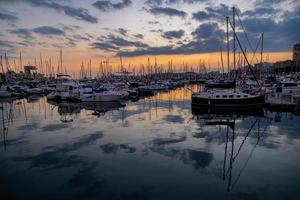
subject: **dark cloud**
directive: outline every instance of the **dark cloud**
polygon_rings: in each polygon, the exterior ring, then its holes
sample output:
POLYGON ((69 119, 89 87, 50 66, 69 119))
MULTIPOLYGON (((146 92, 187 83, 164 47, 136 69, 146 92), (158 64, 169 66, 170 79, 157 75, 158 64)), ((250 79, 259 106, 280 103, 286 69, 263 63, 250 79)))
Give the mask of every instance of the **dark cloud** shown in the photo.
POLYGON ((213 37, 218 38, 216 37, 222 38, 220 37, 225 36, 225 32, 219 28, 218 24, 216 23, 208 22, 210 23, 204 23, 198 26, 192 34, 195 38, 200 39, 205 39, 213 37))
POLYGON ((157 6, 161 6, 164 2, 164 0, 146 0, 145 3, 146 5, 156 7, 157 6))
MULTIPOLYGON (((273 6, 279 4, 283 2, 287 2, 289 0, 256 0, 255 3, 256 6, 273 6)), ((295 0, 291 0, 293 1, 289 1, 291 2, 295 1, 296 2, 295 0)))
POLYGON ((244 27, 245 27, 247 31, 255 33, 269 32, 274 30, 278 24, 276 24, 274 20, 270 18, 245 18, 243 21, 244 27))
POLYGON ((72 35, 72 37, 74 40, 81 41, 79 40, 83 41, 81 40, 86 41, 90 41, 90 38, 79 34, 75 34, 77 35, 72 35))
POLYGON ((123 38, 117 36, 111 35, 109 35, 108 38, 108 42, 110 42, 110 43, 120 47, 147 47, 148 45, 138 41, 133 41, 127 40, 123 38))
POLYGON ((248 10, 242 13, 243 16, 250 16, 248 17, 256 16, 254 17, 261 16, 265 16, 277 14, 276 13, 280 10, 276 9, 275 9, 271 7, 257 7, 253 10, 248 10))
POLYGON ((21 28, 17 28, 17 29, 8 30, 9 33, 17 35, 18 37, 25 38, 32 38, 32 34, 30 29, 21 28))
POLYGON ((148 21, 148 24, 153 25, 159 24, 159 22, 157 21, 148 21))
POLYGON ((60 29, 54 27, 48 26, 42 26, 32 29, 33 32, 43 35, 65 35, 65 32, 60 29))
POLYGON ((80 29, 80 26, 76 25, 68 25, 60 24, 60 25, 64 31, 69 31, 74 32, 79 29, 80 29))
POLYGON ((132 3, 132 1, 130 0, 122 0, 121 2, 117 3, 113 3, 109 1, 103 0, 99 1, 94 2, 96 3, 91 4, 96 8, 102 11, 106 12, 110 10, 119 10, 127 7, 131 5, 132 3))
MULTIPOLYGON (((219 6, 213 7, 207 7, 206 6, 205 11, 199 11, 195 13, 193 13, 193 19, 194 19, 201 22, 209 20, 219 21, 220 22, 224 22, 226 18, 226 16, 231 16, 232 14, 232 7, 230 7, 224 4, 220 4, 219 6)), ((237 13, 240 13, 239 9, 237 7, 236 9, 237 13)))
POLYGON ((142 34, 134 34, 133 36, 136 38, 140 39, 144 39, 144 35, 142 34))
POLYGON ((127 36, 128 30, 123 28, 120 28, 116 30, 116 32, 124 36, 127 36))
POLYGON ((161 5, 166 4, 168 5, 173 4, 186 3, 188 4, 201 3, 209 1, 210 0, 149 0, 145 1, 145 4, 152 7, 163 6, 161 5))
POLYGON ((34 42, 33 42, 29 40, 23 40, 23 41, 18 43, 19 45, 27 47, 30 47, 35 45, 34 42))
POLYGON ((0 20, 9 21, 17 21, 18 19, 17 15, 16 17, 15 14, 8 12, 3 11, 5 10, 0 10, 0 20))
POLYGON ((209 38, 209 39, 201 41, 192 41, 186 44, 183 44, 179 46, 170 45, 166 46, 156 47, 140 48, 133 51, 118 51, 117 55, 119 56, 130 57, 146 55, 162 55, 183 54, 191 54, 196 53, 213 52, 217 51, 220 49, 220 45, 223 45, 219 38, 209 38))
POLYGON ((182 38, 184 34, 184 30, 180 29, 182 30, 174 31, 167 31, 162 34, 162 37, 168 39, 174 39, 174 38, 178 39, 182 38))
POLYGON ((250 13, 246 11, 242 20, 245 28, 248 35, 258 35, 263 32, 264 34, 264 49, 267 51, 286 51, 291 50, 292 46, 300 41, 300 5, 295 5, 294 10, 284 12, 282 20, 276 21, 276 16, 266 16, 262 10, 267 10, 264 12, 272 14, 270 8, 264 8, 260 7, 260 8, 254 10, 255 15, 245 15, 250 13))
POLYGON ((154 7, 156 8, 152 8, 148 10, 147 11, 152 14, 157 16, 162 15, 163 15, 171 17, 175 17, 173 16, 184 18, 187 16, 187 13, 183 11, 168 7, 154 7))
POLYGON ((219 51, 220 46, 224 46, 224 42, 225 32, 221 29, 219 27, 217 23, 205 23, 198 26, 194 32, 192 32, 193 40, 185 43, 179 43, 178 46, 170 45, 158 47, 153 47, 139 48, 135 50, 131 51, 118 51, 117 55, 127 57, 147 55, 158 55, 165 54, 163 55, 180 54, 188 54, 197 53, 212 52, 219 51))
POLYGON ((13 48, 14 46, 12 42, 8 41, 0 40, 0 45, 3 49, 3 47, 9 48, 13 48))
POLYGON ((105 42, 95 42, 91 44, 91 47, 94 49, 98 49, 108 51, 117 51, 119 48, 118 47, 105 42))
POLYGON ((90 14, 88 10, 87 9, 70 7, 70 6, 60 4, 55 1, 51 0, 25 0, 35 6, 45 7, 48 8, 53 9, 59 12, 63 13, 68 16, 72 17, 76 19, 81 20, 92 23, 97 23, 98 21, 98 19, 90 14))
POLYGON ((111 50, 113 51, 118 50, 123 47, 129 47, 144 48, 148 47, 148 45, 144 43, 137 41, 133 41, 125 39, 121 37, 111 34, 107 36, 100 39, 100 42, 95 42, 91 44, 91 47, 95 49, 100 49, 109 51, 111 50))

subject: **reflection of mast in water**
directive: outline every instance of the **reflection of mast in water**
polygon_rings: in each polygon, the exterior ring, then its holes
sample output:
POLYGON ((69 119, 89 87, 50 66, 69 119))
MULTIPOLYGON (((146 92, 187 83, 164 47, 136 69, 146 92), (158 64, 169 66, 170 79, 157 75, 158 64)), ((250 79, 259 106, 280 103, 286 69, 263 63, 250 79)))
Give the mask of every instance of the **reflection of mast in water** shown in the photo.
MULTIPOLYGON (((225 172, 227 157, 227 153, 228 139, 229 130, 229 126, 227 126, 226 134, 225 145, 225 151, 223 165, 223 180, 225 180, 226 175, 225 177, 225 172)), ((229 121, 228 119, 227 121, 229 121)))
POLYGON ((154 98, 155 102, 155 108, 156 120, 158 116, 158 103, 157 96, 156 94, 154 98))
POLYGON ((235 118, 234 120, 234 125, 232 126, 232 130, 231 149, 230 158, 229 162, 229 166, 226 173, 227 149, 228 151, 228 126, 227 128, 226 139, 225 148, 225 152, 223 166, 223 180, 226 181, 227 176, 228 178, 227 189, 227 192, 230 192, 234 187, 238 181, 243 171, 246 167, 248 163, 248 162, 252 156, 253 152, 259 141, 259 126, 258 128, 258 133, 257 142, 256 144, 250 153, 249 157, 248 158, 242 168, 239 172, 237 178, 233 181, 232 179, 233 165, 236 160, 236 159, 240 153, 242 148, 251 132, 257 123, 259 125, 259 121, 257 118, 251 125, 249 129, 241 143, 236 154, 234 156, 235 140, 235 135, 236 137, 235 128, 235 118))
POLYGON ((9 103, 9 110, 6 105, 7 104, 1 103, 1 108, 2 112, 1 117, 2 115, 2 127, 3 125, 2 131, 3 141, 4 151, 6 151, 6 143, 8 135, 8 134, 10 123, 13 123, 13 119, 14 113, 13 114, 14 108, 14 103, 13 102, 9 103))

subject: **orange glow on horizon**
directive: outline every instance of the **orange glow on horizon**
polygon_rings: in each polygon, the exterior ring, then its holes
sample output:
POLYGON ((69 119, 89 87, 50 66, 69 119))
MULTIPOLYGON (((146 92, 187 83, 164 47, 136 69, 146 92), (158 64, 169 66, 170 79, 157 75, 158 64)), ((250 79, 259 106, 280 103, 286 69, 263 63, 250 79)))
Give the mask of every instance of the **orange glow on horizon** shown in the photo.
MULTIPOLYGON (((123 69, 132 72, 134 69, 137 74, 139 72, 142 65, 144 65, 145 72, 147 71, 148 61, 148 57, 152 68, 155 64, 155 58, 159 68, 161 65, 164 70, 168 69, 169 62, 172 62, 173 68, 176 72, 181 70, 183 65, 188 66, 188 70, 192 67, 195 71, 199 69, 200 63, 204 64, 208 70, 214 70, 221 69, 221 52, 213 52, 211 53, 207 53, 184 55, 164 55, 152 56, 122 57, 123 69)), ((79 76, 82 63, 84 64, 85 69, 87 69, 88 63, 91 59, 92 67, 92 74, 95 75, 99 72, 101 60, 103 62, 109 59, 109 65, 113 72, 119 71, 121 66, 119 57, 112 56, 108 57, 100 56, 90 56, 95 55, 95 51, 89 50, 82 51, 76 50, 63 50, 63 65, 66 70, 63 70, 72 75, 79 76)), ((45 62, 51 58, 52 67, 56 73, 59 60, 59 51, 48 54, 42 54, 43 71, 40 66, 40 58, 39 53, 35 52, 36 58, 24 59, 22 60, 23 65, 31 64, 33 65, 37 64, 39 71, 45 72, 45 62)), ((292 52, 264 52, 263 59, 264 62, 273 62, 292 59, 292 52)), ((10 58, 10 65, 12 69, 15 63, 19 63, 17 55, 14 59, 10 58)), ((223 52, 223 60, 225 72, 227 68, 227 59, 226 52, 223 52)), ((252 54, 247 54, 248 61, 252 59, 252 54)), ((232 67, 232 53, 229 59, 232 67)), ((256 54, 259 63, 260 61, 260 55, 256 54)), ((237 53, 237 63, 239 59, 239 55, 237 53)), ((241 59, 242 55, 240 55, 241 59)))

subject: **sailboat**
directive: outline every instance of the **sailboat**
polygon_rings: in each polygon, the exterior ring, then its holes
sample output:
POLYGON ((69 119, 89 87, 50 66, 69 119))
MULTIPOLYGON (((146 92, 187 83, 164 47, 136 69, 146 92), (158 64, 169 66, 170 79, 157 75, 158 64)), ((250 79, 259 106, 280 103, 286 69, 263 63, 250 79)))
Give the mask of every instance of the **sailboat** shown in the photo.
MULTIPOLYGON (((221 90, 215 89, 209 89, 204 92, 192 93, 192 107, 202 107, 219 108, 236 109, 243 108, 248 107, 246 108, 261 106, 265 103, 265 94, 262 92, 254 93, 248 93, 244 92, 237 88, 235 84, 234 84, 234 88, 229 88, 221 90)), ((234 57, 234 70, 236 74, 235 61, 235 41, 236 39, 244 55, 250 69, 252 68, 246 57, 242 47, 237 36, 235 32, 235 9, 233 6, 233 23, 232 27, 234 36, 233 35, 234 57)), ((227 27, 227 47, 229 53, 229 42, 228 29, 229 19, 230 18, 226 17, 227 27)), ((234 83, 236 82, 236 75, 235 75, 234 79, 234 83)), ((229 65, 229 55, 228 57, 228 67, 229 65)), ((229 70, 228 73, 229 75, 229 70)), ((257 82, 259 85, 258 81, 257 82)))

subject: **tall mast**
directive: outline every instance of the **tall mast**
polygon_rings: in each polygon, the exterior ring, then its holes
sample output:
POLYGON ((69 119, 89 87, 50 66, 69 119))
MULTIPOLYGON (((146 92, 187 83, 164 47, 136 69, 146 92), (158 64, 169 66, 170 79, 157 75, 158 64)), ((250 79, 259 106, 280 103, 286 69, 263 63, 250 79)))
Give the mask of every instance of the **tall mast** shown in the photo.
MULTIPOLYGON (((221 66, 222 66, 222 74, 223 74, 223 76, 224 76, 224 63, 223 63, 223 51, 222 51, 222 46, 220 46, 220 52, 221 52, 221 66)), ((223 78, 224 78, 224 77, 223 78)))
POLYGON ((226 19, 226 23, 227 35, 227 61, 228 73, 228 77, 229 79, 229 75, 230 61, 230 55, 229 40, 229 18, 227 15, 226 19))
POLYGON ((40 52, 40 68, 42 75, 43 73, 43 65, 42 54, 40 52))
POLYGON ((19 59, 19 63, 20 67, 19 70, 22 71, 22 57, 21 52, 20 50, 19 59))
POLYGON ((63 60, 62 55, 62 49, 61 47, 60 51, 61 65, 61 70, 60 68, 61 72, 62 75, 62 69, 63 71, 62 67, 63 69, 62 60, 63 60))
POLYGON ((2 71, 2 73, 4 73, 4 69, 3 65, 2 54, 0 57, 0 63, 2 71))
POLYGON ((236 49, 235 44, 236 46, 235 41, 235 7, 233 7, 233 64, 235 73, 234 78, 235 80, 236 78, 236 57, 235 53, 236 49))
POLYGON ((260 72, 260 80, 261 78, 261 73, 263 66, 263 45, 264 33, 262 33, 261 36, 261 50, 260 54, 261 52, 260 65, 260 69, 261 67, 260 72))

